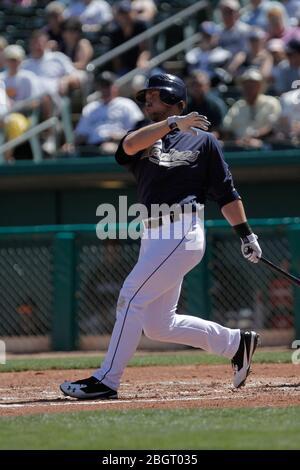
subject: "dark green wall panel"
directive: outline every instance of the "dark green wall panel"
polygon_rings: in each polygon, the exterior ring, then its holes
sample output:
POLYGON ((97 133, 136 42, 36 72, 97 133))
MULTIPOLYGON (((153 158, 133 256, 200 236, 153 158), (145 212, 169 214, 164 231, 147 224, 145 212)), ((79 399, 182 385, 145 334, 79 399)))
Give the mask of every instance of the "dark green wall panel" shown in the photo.
MULTIPOLYGON (((99 222, 100 218, 96 216, 96 209, 100 203, 111 203, 118 209, 119 196, 127 195, 129 204, 136 202, 136 190, 134 186, 120 189, 104 189, 86 188, 75 190, 62 190, 2 191, 0 198, 0 226, 18 226, 60 224, 95 223, 99 222)), ((237 188, 243 199, 247 214, 249 218, 264 217, 295 217, 300 216, 300 184, 296 182, 286 182, 282 184, 269 182, 262 183, 240 183, 237 188)), ((206 219, 222 218, 221 212, 215 203, 211 202, 206 205, 206 219)))

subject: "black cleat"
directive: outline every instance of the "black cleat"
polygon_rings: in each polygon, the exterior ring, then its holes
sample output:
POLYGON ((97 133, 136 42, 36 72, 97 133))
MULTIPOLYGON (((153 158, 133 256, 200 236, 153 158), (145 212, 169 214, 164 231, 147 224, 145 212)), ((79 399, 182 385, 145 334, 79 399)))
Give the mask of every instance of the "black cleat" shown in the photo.
POLYGON ((104 400, 109 399, 117 399, 118 397, 117 391, 113 390, 94 377, 92 375, 91 377, 73 382, 66 381, 60 385, 60 389, 64 395, 80 399, 100 399, 104 400))
POLYGON ((248 331, 244 332, 241 332, 241 336, 239 348, 234 356, 231 361, 234 373, 233 380, 233 384, 236 389, 244 385, 248 376, 249 375, 252 357, 256 349, 259 340, 259 336, 256 332, 252 331, 248 331))

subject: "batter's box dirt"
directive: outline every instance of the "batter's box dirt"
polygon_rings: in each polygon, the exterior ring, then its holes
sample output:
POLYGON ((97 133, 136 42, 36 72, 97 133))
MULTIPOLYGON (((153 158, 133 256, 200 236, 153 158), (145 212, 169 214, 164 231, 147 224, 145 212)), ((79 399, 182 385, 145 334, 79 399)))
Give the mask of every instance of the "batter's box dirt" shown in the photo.
POLYGON ((299 365, 287 364, 253 364, 254 371, 249 377, 246 386, 240 389, 233 389, 231 383, 232 374, 230 366, 219 365, 213 366, 140 367, 131 367, 126 370, 119 393, 120 400, 102 401, 89 400, 81 401, 62 396, 57 386, 66 379, 77 380, 91 375, 92 370, 66 370, 37 372, 33 371, 13 373, 1 373, 0 416, 13 416, 40 413, 58 413, 72 411, 100 409, 164 408, 256 407, 270 406, 277 407, 300 405, 300 394, 299 365))

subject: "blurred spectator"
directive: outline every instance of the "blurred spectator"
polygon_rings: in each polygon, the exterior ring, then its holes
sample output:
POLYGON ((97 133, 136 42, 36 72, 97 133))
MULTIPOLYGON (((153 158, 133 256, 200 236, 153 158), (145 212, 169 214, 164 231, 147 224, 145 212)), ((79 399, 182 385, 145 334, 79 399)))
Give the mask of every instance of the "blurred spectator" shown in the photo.
POLYGON ((185 57, 187 70, 188 73, 194 70, 198 70, 205 71, 211 78, 215 73, 216 67, 221 67, 225 65, 231 57, 231 53, 217 46, 218 46, 219 36, 221 29, 217 24, 211 21, 203 21, 200 26, 200 40, 198 45, 189 51, 187 53, 185 57))
MULTIPOLYGON (((4 131, 6 140, 9 141, 21 136, 30 128, 31 122, 29 118, 20 113, 12 112, 5 119, 4 131)), ((24 143, 17 146, 12 149, 5 152, 5 157, 6 161, 11 161, 23 159, 31 159, 32 157, 30 146, 28 141, 24 143)))
POLYGON ((77 69, 81 70, 85 70, 87 65, 93 57, 93 48, 89 40, 82 37, 82 30, 80 21, 75 18, 68 18, 63 24, 63 44, 60 50, 65 54, 72 60, 73 64, 77 69))
MULTIPOLYGON (((146 30, 147 28, 145 23, 136 19, 130 1, 124 0, 115 5, 115 26, 111 33, 111 47, 114 48, 122 44, 146 30)), ((147 68, 150 57, 150 53, 149 46, 146 41, 142 41, 138 45, 123 53, 113 60, 113 68, 115 73, 120 76, 137 67, 143 68, 147 68)))
POLYGON ((213 95, 210 91, 210 80, 208 75, 204 72, 194 70, 188 78, 188 95, 191 99, 188 101, 187 112, 197 111, 200 115, 205 115, 212 124, 210 130, 217 133, 221 125, 227 110, 225 103, 219 98, 213 95))
POLYGON ((9 110, 10 104, 7 96, 5 84, 1 76, 0 77, 0 129, 1 127, 1 116, 2 116, 9 110))
POLYGON ((63 4, 58 1, 53 1, 48 4, 45 9, 46 13, 46 18, 47 24, 43 30, 48 34, 49 40, 47 47, 52 50, 60 50, 63 44, 62 27, 64 19, 63 13, 65 8, 63 4))
POLYGON ((293 39, 285 46, 285 51, 287 56, 287 60, 282 61, 278 66, 278 74, 275 81, 274 86, 278 94, 282 94, 291 90, 293 82, 294 82, 300 79, 300 39, 293 39))
POLYGON ((8 43, 6 39, 2 36, 0 36, 0 72, 2 72, 3 71, 5 66, 4 49, 7 47, 8 43))
POLYGON ((239 15, 240 5, 237 0, 222 0, 219 4, 220 9, 223 22, 223 28, 220 34, 219 46, 231 52, 232 55, 234 55, 240 51, 247 51, 247 40, 251 27, 239 20, 239 15))
MULTIPOLYGON (((4 52, 6 67, 6 71, 2 74, 6 88, 6 92, 12 107, 16 102, 39 96, 41 89, 37 76, 31 72, 20 68, 23 60, 25 56, 25 52, 21 46, 17 45, 10 45, 5 48, 4 52)), ((7 141, 20 136, 29 129, 31 123, 30 119, 33 109, 39 106, 39 102, 35 101, 23 108, 21 112, 15 113, 11 113, 5 120, 5 134, 7 141)), ((30 144, 26 142, 5 153, 5 157, 7 161, 17 160, 27 158, 32 158, 30 144)))
POLYGON ((272 68, 273 64, 273 59, 271 54, 266 50, 265 45, 265 41, 266 35, 262 30, 258 29, 254 29, 249 33, 247 53, 242 51, 235 56, 228 69, 231 74, 235 74, 236 72, 241 73, 246 69, 250 67, 254 67, 258 69, 261 73, 263 77, 268 79, 271 75, 272 68))
MULTIPOLYGON (((22 63, 22 69, 33 71, 39 78, 43 93, 47 93, 52 99, 45 97, 43 105, 43 118, 50 118, 55 112, 63 113, 65 119, 71 120, 67 110, 67 100, 61 98, 61 96, 70 95, 73 90, 80 88, 84 83, 86 75, 83 71, 76 69, 69 58, 61 52, 54 52, 47 50, 48 37, 44 31, 34 31, 30 39, 30 48, 31 56, 22 63)), ((44 136, 46 140, 43 145, 43 150, 49 155, 54 154, 56 150, 56 134, 53 129, 49 129, 44 136)))
POLYGON ((69 7, 67 7, 64 13, 65 18, 74 17, 78 18, 82 25, 84 31, 96 31, 100 30, 103 26, 107 25, 113 18, 112 11, 110 6, 108 2, 104 0, 71 0, 69 7))
POLYGON ((286 22, 281 8, 275 7, 270 8, 267 13, 267 18, 268 22, 267 25, 268 39, 282 39, 286 44, 290 40, 295 37, 300 37, 300 28, 293 28, 289 26, 286 22))
POLYGON ((250 2, 242 9, 241 14, 241 20, 251 26, 255 26, 260 28, 264 30, 267 28, 268 22, 267 15, 269 10, 274 7, 281 11, 282 15, 285 25, 289 25, 289 19, 285 7, 279 1, 259 0, 250 0, 250 2))
POLYGON ((153 21, 157 13, 157 8, 155 3, 154 0, 132 0, 131 5, 132 3, 133 12, 134 10, 136 19, 140 20, 146 23, 151 24, 153 21))
MULTIPOLYGON (((5 115, 11 108, 11 104, 8 98, 6 91, 5 83, 0 77, 0 122, 1 144, 2 144, 4 139, 7 140, 11 140, 24 134, 28 129, 30 125, 30 120, 21 113, 12 113, 5 116, 5 115)), ((31 151, 27 142, 25 144, 19 145, 12 150, 5 151, 4 157, 7 162, 10 162, 20 158, 31 158, 31 151)))
POLYGON ((9 98, 12 102, 21 101, 39 95, 41 92, 41 88, 37 76, 32 72, 28 70, 24 70, 20 68, 25 56, 25 51, 20 45, 10 45, 5 48, 4 53, 6 66, 6 70, 3 74, 3 78, 6 86, 6 91, 9 98))
POLYGON ((113 73, 106 71, 96 78, 96 86, 101 95, 100 100, 92 102, 85 106, 82 112, 82 115, 75 131, 75 143, 78 145, 84 145, 88 144, 101 146, 101 151, 105 153, 111 153, 116 150, 118 143, 128 130, 135 127, 136 123, 144 118, 143 114, 135 102, 128 98, 118 96, 118 89, 115 83, 116 77, 113 73))
POLYGON ((243 99, 238 100, 230 109, 224 119, 223 126, 228 138, 233 138, 236 145, 241 147, 256 148, 262 147, 264 138, 271 135, 274 124, 278 119, 281 109, 279 101, 274 97, 262 94, 263 84, 263 78, 260 72, 256 69, 247 69, 241 77, 243 99))
POLYGON ((30 7, 36 4, 36 0, 3 0, 2 3, 3 6, 9 7, 18 6, 23 7, 25 8, 30 7))
POLYGON ((268 41, 266 46, 268 51, 272 56, 273 63, 272 67, 271 74, 268 81, 269 88, 268 89, 270 94, 277 94, 275 85, 278 81, 279 70, 279 65, 282 61, 286 59, 285 47, 284 42, 280 39, 273 39, 268 41))
POLYGON ((288 14, 289 18, 294 19, 298 18, 299 12, 299 6, 300 8, 299 0, 282 0, 282 4, 283 3, 288 14))
MULTIPOLYGON (((30 128, 31 122, 29 118, 18 112, 12 112, 5 117, 2 121, 0 115, 0 131, 3 126, 4 137, 6 141, 9 141, 16 138, 21 136, 30 128)), ((32 155, 30 145, 28 141, 27 141, 5 152, 4 157, 7 162, 13 162, 14 160, 27 159, 31 159, 32 155)), ((7 105, 6 111, 10 111, 10 105, 7 105)), ((1 91, 1 85, 0 88, 1 91)))
POLYGON ((26 70, 30 70, 42 79, 41 83, 44 91, 50 95, 65 94, 69 93, 71 90, 80 87, 80 77, 70 59, 64 54, 60 52, 51 52, 46 49, 48 40, 47 34, 43 31, 34 31, 30 39, 30 58, 24 61, 22 67, 26 70))
POLYGON ((300 145, 300 81, 299 83, 299 87, 296 89, 283 94, 280 99, 282 110, 278 123, 277 127, 278 127, 277 139, 291 142, 296 145, 300 145))

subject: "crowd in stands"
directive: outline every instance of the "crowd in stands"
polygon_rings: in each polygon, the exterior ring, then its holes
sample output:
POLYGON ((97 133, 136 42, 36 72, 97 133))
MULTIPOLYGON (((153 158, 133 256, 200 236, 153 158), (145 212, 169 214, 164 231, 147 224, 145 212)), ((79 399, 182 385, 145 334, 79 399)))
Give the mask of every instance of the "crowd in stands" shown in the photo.
MULTIPOLYGON (((57 145, 61 155, 112 154, 121 138, 127 131, 145 121, 143 110, 133 101, 137 86, 142 87, 149 76, 157 70, 150 67, 150 60, 157 52, 154 40, 145 40, 119 55, 92 74, 87 72, 87 65, 106 51, 118 47, 159 21, 160 0, 61 0, 44 3, 42 28, 32 30, 27 41, 16 38, 12 41, 4 28, 0 37, 0 132, 7 141, 25 132, 36 122, 31 116, 37 115, 40 122, 54 115, 59 116, 71 106, 70 125, 73 129, 74 139, 66 139, 60 129, 49 129, 41 135, 44 154, 49 158, 57 156, 57 145), (118 80, 137 67, 137 73, 132 87, 118 87, 118 80), (20 109, 15 106, 25 100, 26 104, 20 109)), ((218 0, 210 12, 210 19, 199 22, 199 41, 178 62, 178 74, 184 78, 188 87, 187 112, 196 111, 206 116, 212 124, 210 131, 215 133, 224 147, 231 150, 294 147, 300 146, 300 0, 218 0)), ((39 2, 32 0, 3 0, 2 5, 11 12, 37 8, 39 2)), ((18 158, 32 158, 31 148, 27 146, 20 151, 5 152, 6 161, 12 161, 18 158)), ((158 69, 168 71, 163 62, 158 69)))

